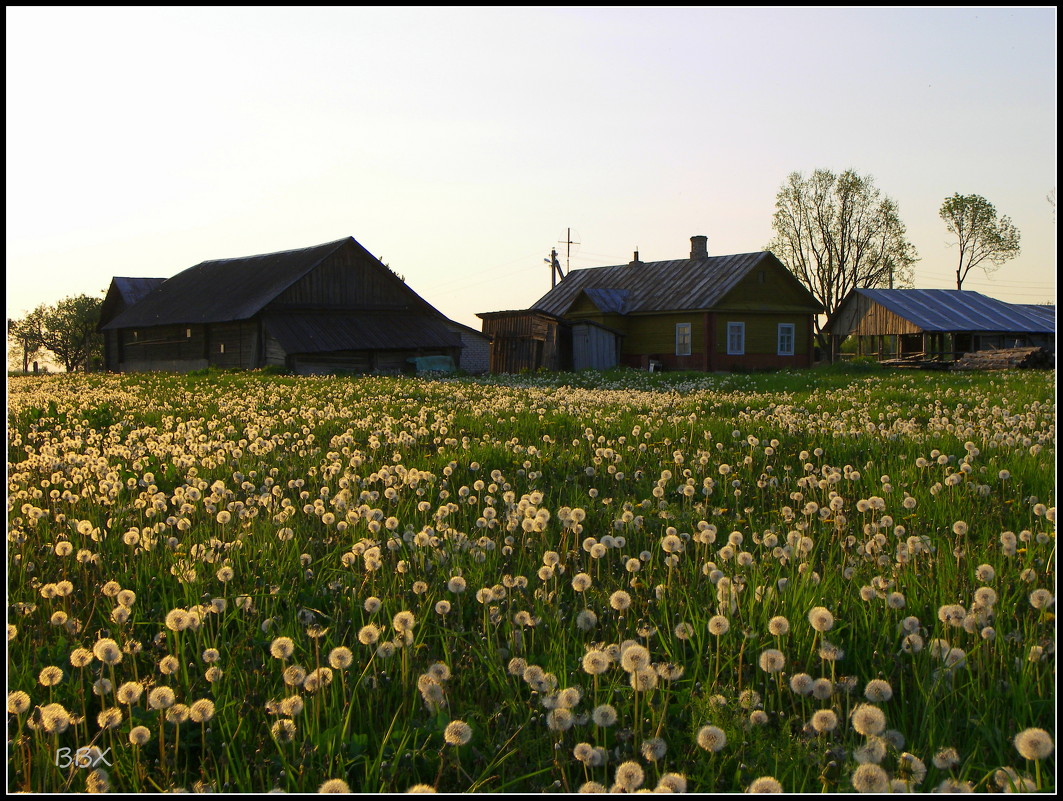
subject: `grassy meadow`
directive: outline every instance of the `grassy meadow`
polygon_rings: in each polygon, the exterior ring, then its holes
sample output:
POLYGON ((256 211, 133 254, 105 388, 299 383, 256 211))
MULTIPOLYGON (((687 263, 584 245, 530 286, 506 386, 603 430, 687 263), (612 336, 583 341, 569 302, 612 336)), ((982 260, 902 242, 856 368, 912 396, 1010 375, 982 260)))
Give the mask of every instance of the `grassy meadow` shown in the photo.
POLYGON ((678 375, 625 372, 439 379, 241 374, 11 376, 8 388, 8 791, 427 792, 761 791, 814 792, 1046 791, 1055 789, 1055 376, 1054 372, 929 373, 850 367, 775 374, 678 375))

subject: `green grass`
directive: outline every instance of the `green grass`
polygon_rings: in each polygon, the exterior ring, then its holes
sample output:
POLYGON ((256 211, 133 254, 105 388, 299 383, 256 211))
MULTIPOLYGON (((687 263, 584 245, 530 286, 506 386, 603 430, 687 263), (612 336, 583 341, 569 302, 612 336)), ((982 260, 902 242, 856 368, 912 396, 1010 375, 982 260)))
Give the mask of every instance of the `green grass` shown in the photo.
POLYGON ((1002 767, 1054 792, 1054 758, 1028 762, 1015 750, 1014 735, 1033 726, 1054 735, 1055 462, 1054 372, 920 373, 859 365, 780 373, 706 375, 633 371, 430 380, 405 377, 317 377, 207 371, 200 375, 59 375, 10 380, 8 426, 9 691, 30 697, 25 711, 9 695, 9 791, 83 791, 102 777, 57 763, 57 749, 107 748, 109 789, 134 793, 178 789, 313 791, 340 778, 354 791, 403 793, 417 783, 443 792, 574 792, 590 780, 609 789, 622 762, 637 761, 651 790, 666 773, 685 776, 688 791, 743 791, 758 777, 773 776, 787 792, 850 791, 858 760, 871 752, 891 779, 900 777, 900 754, 913 753, 928 768, 915 790, 932 791, 948 779, 997 790, 996 773, 1002 767), (893 698, 878 703, 886 718, 884 742, 858 733, 847 718, 871 679, 886 679, 893 698), (641 690, 615 658, 600 676, 583 669, 589 647, 618 654, 633 642, 648 647, 656 678, 643 677, 641 690), (177 718, 201 698, 214 703, 209 722, 168 720, 148 696, 154 687, 171 687, 177 718), (94 660, 81 669, 70 654, 107 637, 126 649, 113 666, 94 660), (831 681, 828 697, 799 694, 789 684, 795 673, 831 681), (698 730, 721 726, 729 739, 717 754, 697 746, 698 730), (331 682, 297 684, 285 668, 331 669, 331 682), (473 737, 464 745, 447 744, 443 732, 452 720, 466 721, 473 737), (809 725, 816 709, 834 709, 837 729, 817 733, 809 725), (582 764, 572 750, 580 743, 603 749, 605 764, 582 764), (782 674, 768 674, 757 663, 766 648, 785 656, 782 674), (167 625, 172 609, 191 611, 200 623, 181 631, 167 625), (59 703, 73 718, 61 732, 41 708, 59 703), (825 606, 834 616, 829 631, 816 632, 809 611, 825 606), (132 705, 116 699, 122 685, 137 682, 144 694, 132 705), (650 760, 642 750, 655 736, 667 743, 661 760, 650 760), (122 720, 114 728, 100 728, 100 713, 118 706, 122 720), (963 605, 958 626, 938 619, 943 606, 963 605), (997 594, 991 607, 977 608, 974 593, 988 586, 997 594), (617 721, 598 726, 591 712, 611 704, 617 721), (289 658, 271 656, 278 637, 292 638, 289 658), (955 747, 959 762, 936 767, 935 755, 955 747), (338 647, 351 649, 351 664, 329 666, 338 647), (731 625, 717 638, 708 620, 722 614, 731 625), (392 620, 400 611, 414 615, 407 635, 392 620), (54 687, 40 682, 47 666, 63 671, 54 687), (141 747, 129 743, 135 725, 151 734, 141 747), (902 620, 915 632, 917 648, 906 651, 902 620), (789 620, 789 633, 773 635, 772 617, 789 620), (119 608, 118 590, 134 592, 128 610, 119 608), (627 592, 631 606, 617 611, 611 598, 627 592), (1035 589, 1052 601, 1039 609, 1030 601, 1035 589), (578 614, 591 609, 598 619, 582 628, 578 614), (578 592, 573 577, 587 573, 591 584, 578 592), (379 639, 369 645, 365 627, 379 626, 379 639), (295 736, 283 736, 281 720, 292 720, 295 736), (430 680, 442 662, 450 677, 430 680))

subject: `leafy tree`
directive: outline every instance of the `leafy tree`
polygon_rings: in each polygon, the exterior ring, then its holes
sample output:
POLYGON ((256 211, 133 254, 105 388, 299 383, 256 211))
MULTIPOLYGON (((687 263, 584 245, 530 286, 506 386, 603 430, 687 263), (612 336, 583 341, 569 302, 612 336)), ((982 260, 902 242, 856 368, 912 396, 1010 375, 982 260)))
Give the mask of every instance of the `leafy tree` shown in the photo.
MULTIPOLYGON (((766 248, 781 260, 824 306, 828 316, 832 315, 853 288, 911 286, 911 266, 918 258, 914 246, 907 240, 905 227, 900 219, 896 202, 880 193, 870 176, 861 176, 851 169, 837 175, 827 169, 817 169, 807 179, 799 172, 791 173, 777 195, 773 224, 775 236, 766 248)), ((823 347, 827 346, 818 318, 815 324, 816 335, 823 347)))
POLYGON ((103 299, 82 295, 64 298, 53 306, 41 305, 23 319, 9 323, 9 336, 19 336, 22 342, 24 370, 27 366, 31 355, 41 350, 50 351, 67 371, 90 368, 102 363, 102 337, 97 330, 103 299))
POLYGON ((981 267, 986 273, 998 269, 1004 262, 1017 256, 1020 251, 1019 243, 1020 233, 1007 216, 999 217, 993 204, 980 195, 961 195, 957 193, 943 202, 939 214, 945 222, 947 230, 956 237, 960 252, 956 273, 958 290, 962 289, 962 284, 972 268, 981 267))
POLYGON ((8 319, 8 362, 9 368, 16 368, 20 362, 22 372, 29 372, 29 363, 39 359, 42 355, 43 348, 42 339, 43 320, 41 311, 42 306, 33 312, 18 320, 8 319))

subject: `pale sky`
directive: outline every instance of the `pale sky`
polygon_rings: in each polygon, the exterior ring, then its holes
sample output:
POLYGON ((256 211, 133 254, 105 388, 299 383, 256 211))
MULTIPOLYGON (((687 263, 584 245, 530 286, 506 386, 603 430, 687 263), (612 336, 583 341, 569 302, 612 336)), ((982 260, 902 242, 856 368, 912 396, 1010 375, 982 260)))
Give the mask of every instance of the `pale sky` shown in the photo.
POLYGON ((526 308, 551 287, 547 256, 572 231, 571 269, 629 262, 636 248, 643 262, 688 257, 692 235, 707 235, 710 256, 759 251, 771 240, 775 196, 790 172, 854 169, 895 200, 919 257, 914 274, 918 288, 953 288, 956 254, 937 209, 953 193, 984 195, 1021 230, 1022 254, 988 277, 975 269, 963 286, 1012 303, 1042 303, 1056 298, 1056 209, 1046 198, 1056 187, 1056 10, 1052 8, 721 9, 717 8, 7 8, 7 311, 10 318, 81 292, 101 296, 113 276, 169 277, 202 261, 302 248, 352 235, 443 314, 479 329, 478 312, 526 308))

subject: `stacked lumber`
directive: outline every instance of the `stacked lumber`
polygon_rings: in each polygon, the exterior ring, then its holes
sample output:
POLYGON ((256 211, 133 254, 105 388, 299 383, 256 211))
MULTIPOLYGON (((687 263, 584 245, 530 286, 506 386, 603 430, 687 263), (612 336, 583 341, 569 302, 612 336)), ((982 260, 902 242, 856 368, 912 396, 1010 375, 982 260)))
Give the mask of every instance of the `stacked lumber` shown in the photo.
POLYGON ((979 351, 966 353, 954 363, 953 370, 986 370, 1028 368, 1040 368, 1053 369, 1055 365, 1054 353, 1042 347, 1025 347, 979 351))

